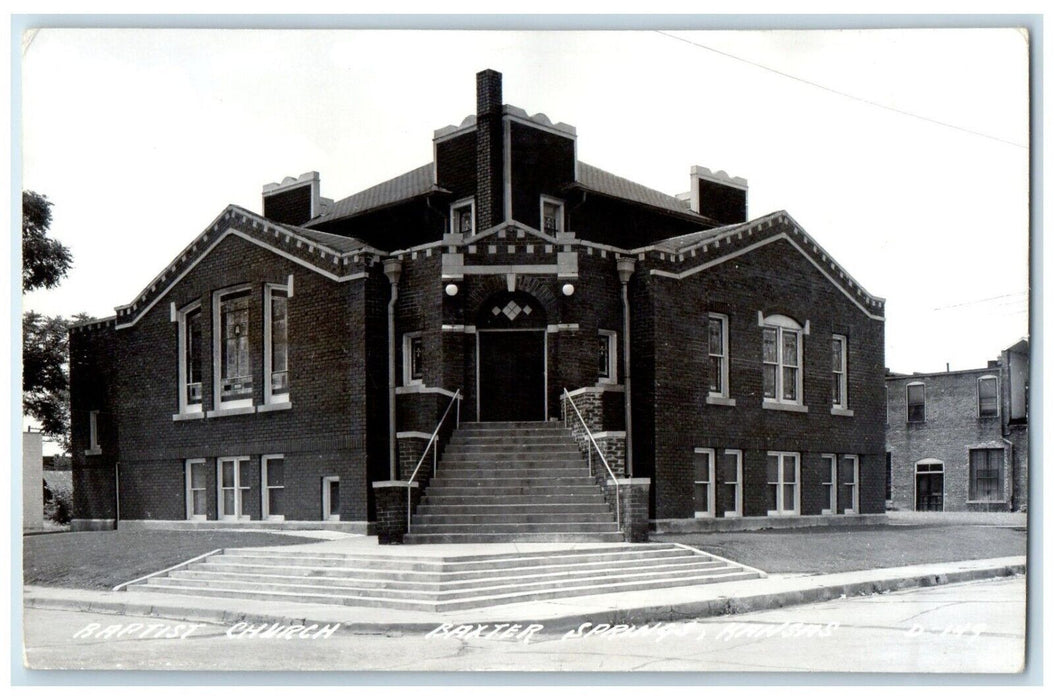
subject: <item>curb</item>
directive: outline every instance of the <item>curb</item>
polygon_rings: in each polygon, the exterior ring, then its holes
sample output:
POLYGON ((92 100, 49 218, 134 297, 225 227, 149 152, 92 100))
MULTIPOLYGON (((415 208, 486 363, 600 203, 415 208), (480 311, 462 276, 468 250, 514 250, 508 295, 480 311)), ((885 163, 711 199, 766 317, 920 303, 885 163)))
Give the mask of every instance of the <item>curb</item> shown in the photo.
MULTIPOLYGON (((1026 563, 974 569, 875 579, 844 584, 808 585, 808 579, 800 579, 804 587, 791 590, 740 596, 726 596, 672 605, 641 606, 606 610, 586 611, 538 619, 547 625, 575 627, 584 622, 615 624, 639 624, 711 617, 775 609, 836 599, 1019 575, 1026 573, 1026 563)), ((27 594, 23 602, 25 607, 32 608, 163 618, 175 620, 229 625, 237 622, 324 626, 339 623, 343 633, 377 634, 429 632, 450 619, 437 619, 424 621, 346 622, 337 615, 325 617, 254 613, 219 609, 211 610, 176 604, 156 604, 107 600, 98 601, 57 598, 27 594)), ((493 617, 472 618, 472 614, 485 615, 489 609, 470 611, 456 621, 458 625, 493 623, 493 617)))

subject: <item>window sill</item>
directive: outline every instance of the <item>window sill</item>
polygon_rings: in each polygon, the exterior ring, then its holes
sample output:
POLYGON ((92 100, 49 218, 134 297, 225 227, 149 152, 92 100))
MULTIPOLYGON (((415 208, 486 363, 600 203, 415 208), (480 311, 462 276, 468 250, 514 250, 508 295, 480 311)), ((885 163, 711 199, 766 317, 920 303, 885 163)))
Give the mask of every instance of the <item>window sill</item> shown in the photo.
POLYGON ((714 405, 734 407, 736 404, 736 400, 728 397, 711 395, 706 397, 705 403, 709 405, 714 405))
POLYGON ((967 500, 966 503, 976 505, 1006 505, 1008 501, 1004 500, 967 500))
POLYGON ((852 417, 855 415, 853 410, 837 407, 832 407, 830 413, 834 416, 852 417))
POLYGON ((97 456, 102 454, 102 449, 97 447, 97 448, 88 449, 83 452, 87 456, 97 456))
POLYGON ((782 403, 765 399, 767 400, 763 400, 762 409, 802 413, 808 413, 808 407, 800 404, 782 403))
POLYGON ((706 512, 695 512, 695 519, 713 519, 714 515, 710 513, 706 512))
POLYGON ((219 417, 248 414, 255 413, 257 409, 255 406, 241 406, 243 407, 221 408, 207 412, 206 416, 210 418, 219 417))
POLYGON ((196 411, 192 412, 186 412, 173 414, 172 419, 174 421, 182 421, 203 419, 205 416, 204 412, 200 411, 196 411))
POLYGON ((272 522, 284 522, 286 516, 282 515, 269 515, 264 518, 265 521, 272 522))
POLYGON ((330 522, 339 522, 340 520, 340 516, 338 515, 329 515, 325 520, 325 521, 330 522))
POLYGON ((291 402, 286 401, 280 402, 266 404, 256 407, 256 412, 261 413, 286 410, 290 410, 292 406, 291 402))
POLYGON ((193 515, 186 519, 192 522, 203 522, 207 521, 207 515, 193 515))
POLYGON ((767 517, 799 517, 801 513, 793 512, 766 511, 767 517))

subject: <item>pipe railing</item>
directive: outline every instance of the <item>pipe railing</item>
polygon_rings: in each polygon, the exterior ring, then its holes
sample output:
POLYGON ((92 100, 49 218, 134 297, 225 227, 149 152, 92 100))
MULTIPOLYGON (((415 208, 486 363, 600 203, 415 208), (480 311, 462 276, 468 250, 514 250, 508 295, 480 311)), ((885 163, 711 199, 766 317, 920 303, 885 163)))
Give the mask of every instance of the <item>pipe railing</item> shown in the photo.
POLYGON ((431 436, 415 468, 407 481, 407 532, 410 532, 412 508, 412 484, 428 453, 429 449, 432 449, 433 459, 433 479, 436 475, 438 456, 438 435, 452 407, 457 403, 455 428, 459 427, 460 421, 460 403, 462 399, 461 390, 457 389, 431 436))
MULTIPOLYGON (((611 469, 607 461, 595 440, 584 419, 565 386, 563 395, 574 410, 585 431, 589 441, 599 456, 602 463, 615 486, 615 498, 617 527, 621 532, 620 502, 621 504, 619 484, 618 480, 611 469)), ((592 475, 592 452, 587 447, 587 457, 589 464, 590 472, 592 475)))

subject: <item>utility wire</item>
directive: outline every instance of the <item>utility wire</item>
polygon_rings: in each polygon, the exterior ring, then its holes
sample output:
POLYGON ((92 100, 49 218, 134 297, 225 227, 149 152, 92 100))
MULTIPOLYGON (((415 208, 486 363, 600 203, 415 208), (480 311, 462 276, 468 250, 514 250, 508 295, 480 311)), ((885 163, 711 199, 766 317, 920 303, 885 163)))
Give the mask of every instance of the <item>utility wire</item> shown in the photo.
POLYGON ((795 81, 865 104, 962 132, 978 136, 1013 146, 1027 150, 1028 146, 992 135, 928 117, 846 93, 830 87, 779 70, 714 48, 661 30, 654 30, 659 34, 758 68, 795 81))

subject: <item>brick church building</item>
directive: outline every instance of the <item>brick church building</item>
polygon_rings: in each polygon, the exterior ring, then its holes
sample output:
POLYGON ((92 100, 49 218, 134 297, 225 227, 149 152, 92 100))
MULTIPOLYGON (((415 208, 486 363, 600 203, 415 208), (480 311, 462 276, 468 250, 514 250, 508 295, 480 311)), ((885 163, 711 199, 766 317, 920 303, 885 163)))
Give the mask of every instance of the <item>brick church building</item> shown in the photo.
MULTIPOLYGON (((263 187, 262 214, 229 205, 113 317, 83 324, 71 330, 71 406, 76 528, 274 523, 373 532, 391 516, 386 487, 403 488, 420 461, 410 507, 434 501, 460 432, 504 428, 512 437, 490 437, 494 461, 524 442, 516 430, 552 430, 553 441, 575 439, 606 506, 614 510, 609 486, 637 495, 636 509, 651 528, 686 529, 737 519, 803 519, 883 513, 885 488, 884 308, 783 210, 748 221, 746 180, 693 166, 689 194, 666 195, 577 160, 575 128, 501 103, 501 74, 488 70, 477 75, 477 113, 434 133, 432 162, 341 200, 323 199, 317 172, 263 187), (435 434, 442 454, 421 460, 435 434)), ((560 479, 539 471, 493 498, 527 514, 558 509, 560 479)))

